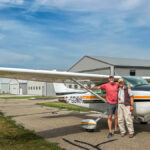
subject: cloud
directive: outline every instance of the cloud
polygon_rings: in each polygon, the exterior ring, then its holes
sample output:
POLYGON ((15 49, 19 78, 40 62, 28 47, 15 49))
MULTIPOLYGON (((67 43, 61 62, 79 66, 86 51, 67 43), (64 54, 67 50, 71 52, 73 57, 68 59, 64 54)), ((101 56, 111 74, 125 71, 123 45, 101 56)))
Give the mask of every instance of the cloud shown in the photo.
POLYGON ((53 8, 72 11, 98 11, 106 9, 126 10, 133 9, 137 7, 143 2, 146 0, 104 0, 106 1, 102 0, 46 0, 40 1, 42 0, 36 0, 34 3, 34 8, 37 7, 37 8, 43 6, 47 8, 53 8))
MULTIPOLYGON (((2 41, 4 42, 0 42, 0 45, 6 47, 9 49, 14 47, 16 49, 25 49, 26 47, 26 51, 28 51, 28 47, 32 47, 34 45, 40 44, 41 39, 43 39, 44 34, 38 26, 37 24, 37 27, 35 27, 31 24, 26 24, 23 22, 17 19, 13 19, 5 18, 0 20, 0 27, 1 35, 5 35, 5 40, 2 41), (9 44, 7 44, 8 42, 9 40, 9 44)), ((4 39, 4 36, 3 37, 4 39)))
MULTIPOLYGON (((30 6, 27 1, 22 4, 15 5, 16 8, 25 5, 24 9, 7 8, 6 11, 1 10, 0 15, 0 54, 0 65, 19 66, 29 68, 36 68, 51 69, 55 68, 60 69, 67 69, 84 55, 98 55, 122 57, 136 57, 140 58, 145 57, 150 57, 148 49, 149 45, 149 36, 150 32, 148 28, 150 25, 148 6, 146 8, 147 11, 143 11, 146 0, 105 0, 36 0, 34 1, 30 1, 30 6), (7 61, 9 57, 11 61, 7 61)), ((7 4, 11 1, 6 0, 7 4)))
POLYGON ((0 33, 0 40, 4 39, 5 35, 0 33))
POLYGON ((0 9, 11 8, 9 7, 14 7, 14 8, 19 6, 23 6, 24 2, 24 0, 0 0, 0 9))
POLYGON ((139 6, 140 6, 140 3, 141 5, 144 0, 124 0, 123 2, 122 0, 121 7, 122 8, 125 10, 128 10, 136 8, 139 6))
POLYGON ((9 4, 20 5, 24 3, 24 0, 0 0, 0 4, 9 4))
MULTIPOLYGON (((99 27, 101 18, 101 17, 105 12, 106 14, 106 19, 112 17, 111 21, 114 22, 114 21, 119 24, 117 25, 121 24, 119 28, 120 28, 122 24, 124 27, 123 21, 126 24, 127 19, 125 22, 124 20, 134 16, 136 18, 134 23, 131 22, 133 27, 134 26, 149 26, 150 2, 147 0, 99 0, 42 0, 44 1, 39 0, 35 0, 31 5, 31 7, 27 10, 31 11, 36 12, 45 11, 45 12, 54 11, 59 11, 57 10, 66 11, 71 11, 70 15, 77 12, 84 13, 88 12, 90 14, 82 17, 84 22, 87 21, 87 23, 99 27), (90 16, 92 19, 95 18, 94 22, 90 21, 90 16), (96 16, 97 16, 92 18, 91 15, 96 16), (87 19, 85 20, 84 17, 88 19, 89 16, 89 20, 87 19), (120 24, 120 20, 123 23, 120 24), (99 14, 99 19, 97 13, 99 14), (127 16, 126 18, 123 16, 127 16), (114 20, 112 19, 116 19, 117 20, 114 20), (118 18, 119 20, 117 21, 118 18), (122 16, 122 20, 121 19, 122 16)), ((73 18, 76 22, 77 18, 73 18)))
POLYGON ((0 29, 4 31, 9 31, 17 29, 19 26, 20 28, 19 22, 15 20, 13 20, 9 19, 11 20, 5 19, 2 20, 1 18, 0 25, 0 29))
POLYGON ((21 65, 27 62, 32 60, 32 56, 27 55, 23 54, 21 54, 9 51, 4 49, 0 49, 1 58, 0 60, 0 64, 1 66, 5 65, 3 66, 8 65, 17 65, 15 66, 21 65))

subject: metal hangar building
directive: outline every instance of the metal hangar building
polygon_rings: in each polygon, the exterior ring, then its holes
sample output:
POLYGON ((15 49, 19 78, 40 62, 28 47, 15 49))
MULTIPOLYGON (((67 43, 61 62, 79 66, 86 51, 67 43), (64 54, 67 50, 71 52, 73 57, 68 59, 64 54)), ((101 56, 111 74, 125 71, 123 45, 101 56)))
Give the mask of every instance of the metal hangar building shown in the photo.
POLYGON ((85 56, 82 58, 67 71, 71 72, 75 72, 88 73, 97 74, 112 75, 129 76, 150 76, 150 60, 130 58, 116 58, 112 57, 96 56, 85 56))

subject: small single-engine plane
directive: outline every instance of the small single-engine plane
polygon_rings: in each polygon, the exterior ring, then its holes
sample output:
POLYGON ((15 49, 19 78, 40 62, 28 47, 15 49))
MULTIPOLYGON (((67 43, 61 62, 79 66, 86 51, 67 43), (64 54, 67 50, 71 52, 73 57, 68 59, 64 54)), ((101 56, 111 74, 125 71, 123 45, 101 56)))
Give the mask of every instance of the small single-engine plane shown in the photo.
MULTIPOLYGON (((88 108, 95 111, 102 112, 101 116, 95 120, 89 119, 83 120, 81 123, 82 127, 88 130, 93 130, 96 128, 97 122, 101 120, 106 113, 106 109, 107 101, 105 98, 105 91, 101 90, 97 91, 93 91, 87 88, 80 82, 86 80, 94 82, 97 81, 104 83, 108 82, 108 75, 89 74, 85 73, 63 72, 58 71, 38 70, 26 69, 8 68, 4 68, 0 67, 0 77, 2 78, 6 78, 17 79, 34 81, 49 82, 62 83, 69 80, 74 82, 79 85, 87 91, 85 92, 81 92, 72 94, 68 94, 63 96, 59 98, 59 101, 64 102, 75 105, 88 108)), ((115 76, 113 77, 117 80, 116 81, 120 78, 124 78, 125 82, 126 85, 130 85, 133 92, 134 98, 134 109, 133 113, 134 117, 142 123, 147 123, 148 121, 147 116, 150 115, 150 86, 148 82, 146 81, 150 81, 150 77, 135 77, 125 76, 123 77, 119 76, 115 76)))

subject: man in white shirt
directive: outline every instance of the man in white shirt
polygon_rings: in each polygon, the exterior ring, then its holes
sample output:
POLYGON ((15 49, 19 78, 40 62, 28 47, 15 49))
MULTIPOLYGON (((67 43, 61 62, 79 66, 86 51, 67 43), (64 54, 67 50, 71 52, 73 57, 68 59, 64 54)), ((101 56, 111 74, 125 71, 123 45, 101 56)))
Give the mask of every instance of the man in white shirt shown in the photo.
POLYGON ((126 125, 128 129, 129 135, 129 136, 131 139, 134 135, 134 131, 133 122, 131 114, 131 111, 133 111, 134 98, 132 93, 131 89, 126 87, 124 84, 124 79, 120 79, 118 80, 119 84, 118 99, 118 123, 120 130, 122 138, 124 135, 125 137, 126 131, 125 127, 125 123, 126 121, 126 125))

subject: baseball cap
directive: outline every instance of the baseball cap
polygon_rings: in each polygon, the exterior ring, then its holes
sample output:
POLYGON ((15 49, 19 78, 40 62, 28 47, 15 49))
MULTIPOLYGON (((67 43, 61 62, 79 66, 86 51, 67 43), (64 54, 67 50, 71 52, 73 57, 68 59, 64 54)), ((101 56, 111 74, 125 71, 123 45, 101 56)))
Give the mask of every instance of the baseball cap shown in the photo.
POLYGON ((120 82, 124 82, 124 80, 125 79, 121 78, 117 81, 120 82))
POLYGON ((114 76, 110 75, 109 78, 114 78, 114 76))

